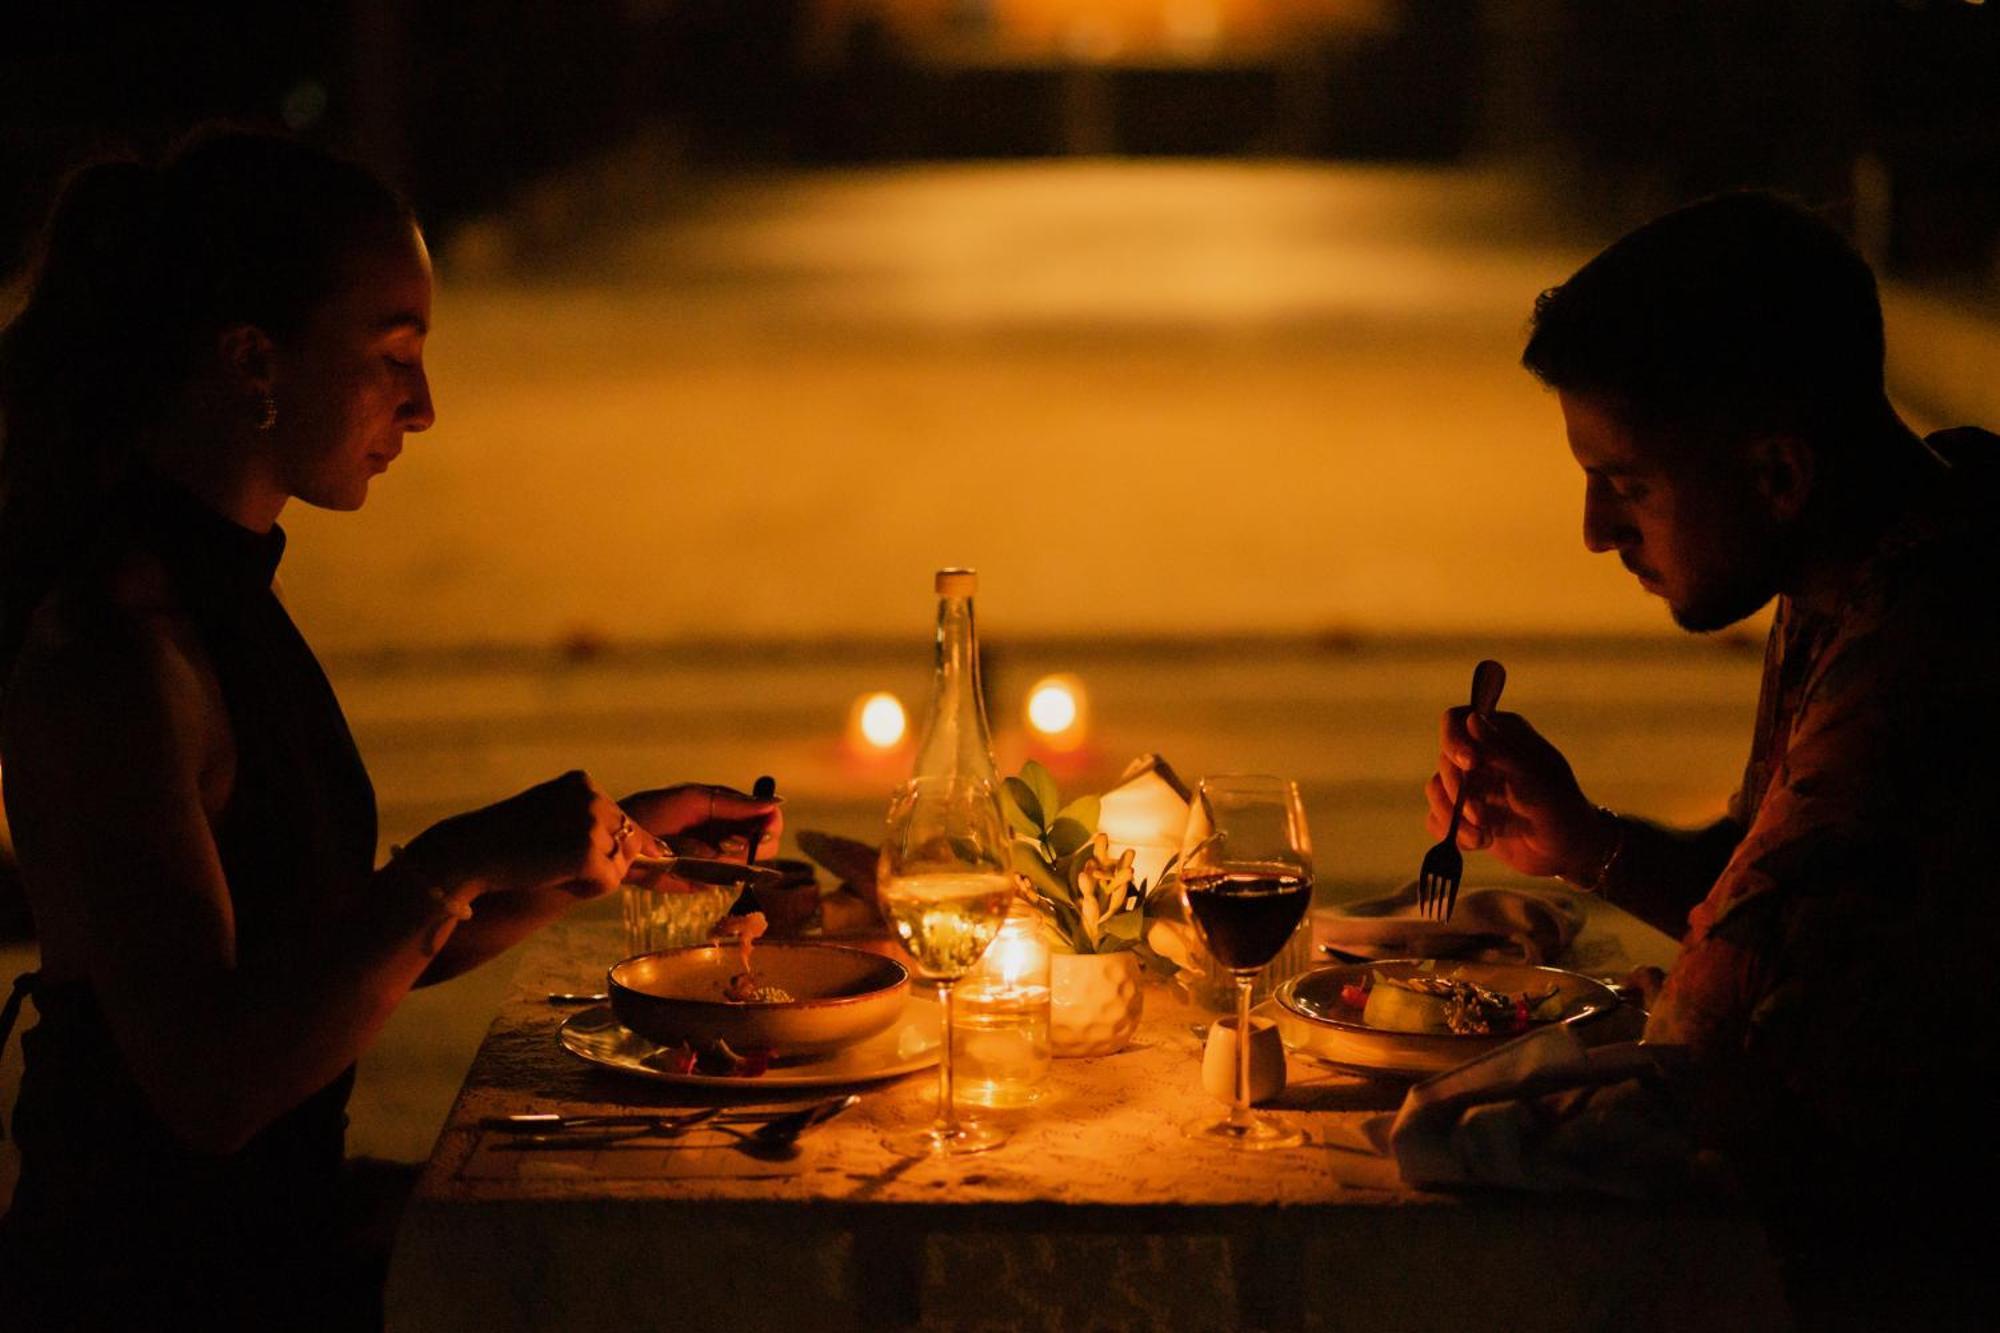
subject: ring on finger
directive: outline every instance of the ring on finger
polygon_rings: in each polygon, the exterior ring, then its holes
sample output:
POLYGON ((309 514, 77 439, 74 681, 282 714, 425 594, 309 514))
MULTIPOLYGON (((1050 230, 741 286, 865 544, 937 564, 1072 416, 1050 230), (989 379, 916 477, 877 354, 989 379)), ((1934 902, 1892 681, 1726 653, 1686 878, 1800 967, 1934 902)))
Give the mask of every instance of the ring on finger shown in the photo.
POLYGON ((637 828, 628 815, 622 816, 618 826, 611 834, 612 841, 615 848, 622 849, 624 842, 637 828))

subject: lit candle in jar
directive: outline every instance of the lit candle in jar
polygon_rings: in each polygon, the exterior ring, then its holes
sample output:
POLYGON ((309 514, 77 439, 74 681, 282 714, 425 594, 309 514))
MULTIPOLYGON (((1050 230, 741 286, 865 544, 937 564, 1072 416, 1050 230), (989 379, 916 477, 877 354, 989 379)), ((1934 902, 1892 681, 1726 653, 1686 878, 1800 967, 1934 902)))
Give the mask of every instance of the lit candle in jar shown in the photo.
POLYGON ((1050 952, 1037 914, 1018 903, 975 968, 953 990, 953 1057, 957 1098, 974 1104, 999 1107, 1027 1105, 1037 1099, 1050 1066, 1050 952))

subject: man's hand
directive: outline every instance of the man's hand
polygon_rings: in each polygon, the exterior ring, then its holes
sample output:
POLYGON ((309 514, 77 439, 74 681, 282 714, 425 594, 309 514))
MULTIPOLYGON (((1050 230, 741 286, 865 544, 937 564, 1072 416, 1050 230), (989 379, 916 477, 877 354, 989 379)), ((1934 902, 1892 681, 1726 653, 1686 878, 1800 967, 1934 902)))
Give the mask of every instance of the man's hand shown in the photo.
POLYGON ((764 858, 776 851, 783 826, 781 803, 778 798, 760 799, 725 786, 706 784, 686 784, 636 793, 623 799, 619 804, 639 826, 683 855, 717 857, 735 860, 764 858))
POLYGON ((1432 837, 1443 837, 1461 781, 1470 781, 1458 838, 1461 848, 1490 850, 1513 869, 1532 875, 1587 879, 1602 859, 1607 829, 1595 806, 1583 794, 1565 757, 1518 714, 1501 712, 1484 719, 1458 706, 1443 714, 1438 771, 1427 781, 1428 827, 1432 837))

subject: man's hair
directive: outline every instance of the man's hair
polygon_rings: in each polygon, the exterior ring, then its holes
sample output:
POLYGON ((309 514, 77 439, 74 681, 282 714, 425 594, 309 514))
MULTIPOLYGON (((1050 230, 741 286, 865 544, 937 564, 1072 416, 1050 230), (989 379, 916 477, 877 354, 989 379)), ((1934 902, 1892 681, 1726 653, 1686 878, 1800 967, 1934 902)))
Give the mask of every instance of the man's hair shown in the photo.
POLYGON ((1766 433, 1795 433, 1823 451, 1876 431, 1888 410, 1883 387, 1884 343, 1880 305, 1871 269, 1843 236, 1816 215, 1773 194, 1745 191, 1716 196, 1676 210, 1626 235, 1537 301, 1522 364, 1548 386, 1600 403, 1635 431, 1723 444, 1766 433))

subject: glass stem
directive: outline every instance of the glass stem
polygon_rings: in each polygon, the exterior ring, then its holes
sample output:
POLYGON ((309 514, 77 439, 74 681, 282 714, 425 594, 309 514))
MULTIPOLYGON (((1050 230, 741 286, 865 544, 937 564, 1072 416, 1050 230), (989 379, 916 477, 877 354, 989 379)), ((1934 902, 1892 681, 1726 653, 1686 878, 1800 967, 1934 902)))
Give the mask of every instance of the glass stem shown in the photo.
POLYGON ((940 981, 936 987, 941 1010, 942 1038, 939 1065, 939 1107, 934 1129, 942 1137, 954 1137, 960 1132, 955 1107, 953 1058, 952 1054, 953 1036, 952 1025, 953 1015, 952 996, 953 984, 949 981, 940 981))
POLYGON ((1250 1108, 1251 1031, 1249 1026, 1254 977, 1238 976, 1237 981, 1238 990, 1237 1023, 1238 1061, 1237 1095, 1229 1123, 1236 1128, 1247 1128, 1255 1121, 1250 1108))

